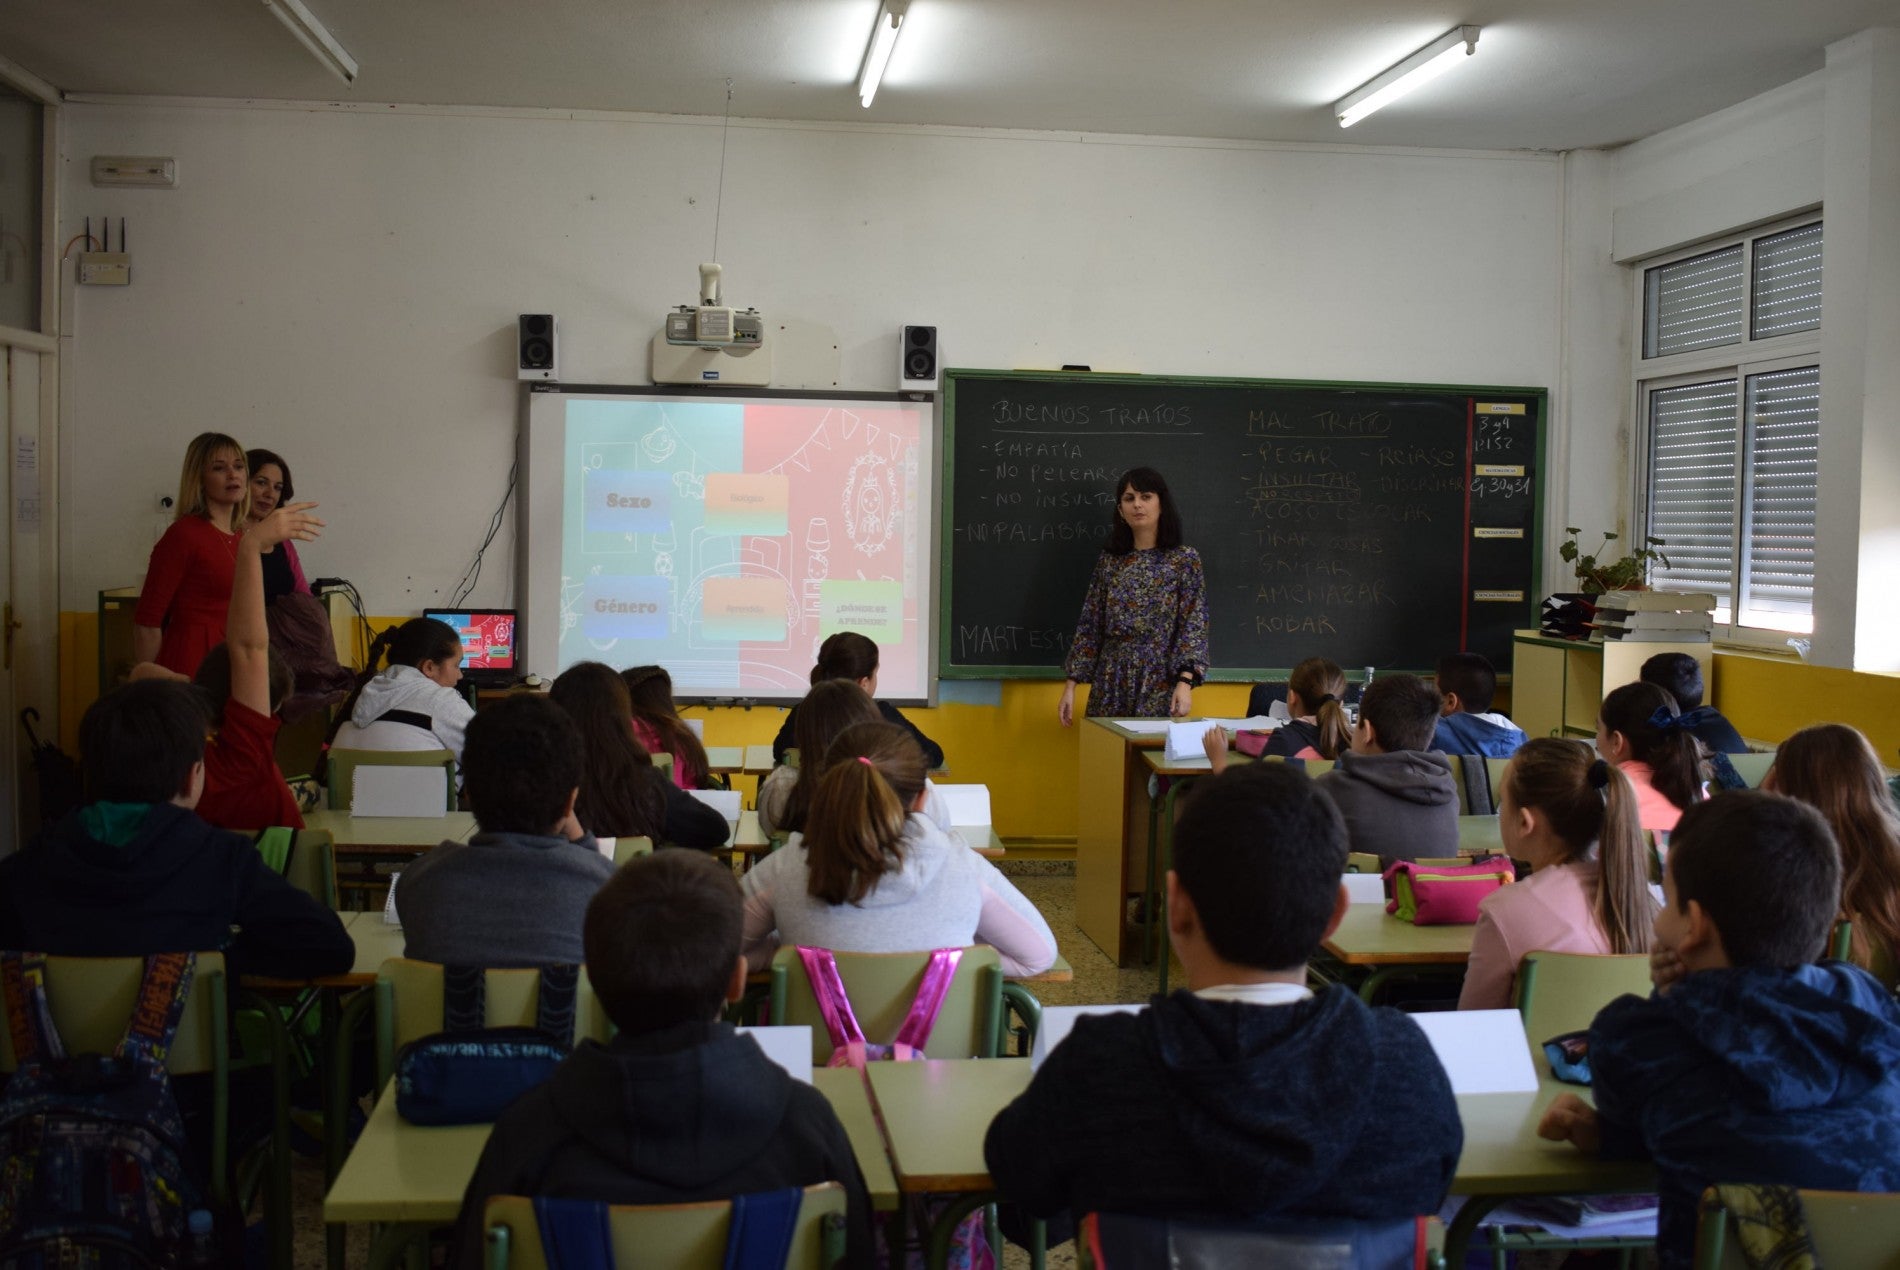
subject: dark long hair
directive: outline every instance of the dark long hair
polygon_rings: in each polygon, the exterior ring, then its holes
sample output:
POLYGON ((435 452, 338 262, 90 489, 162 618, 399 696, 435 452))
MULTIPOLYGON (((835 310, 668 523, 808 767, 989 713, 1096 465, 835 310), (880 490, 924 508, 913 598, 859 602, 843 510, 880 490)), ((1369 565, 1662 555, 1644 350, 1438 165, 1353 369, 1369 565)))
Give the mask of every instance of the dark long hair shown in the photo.
POLYGON ((1620 686, 1604 697, 1600 717, 1605 729, 1624 735, 1634 760, 1648 764, 1653 770, 1652 785, 1679 809, 1685 810, 1702 798, 1703 785, 1709 777, 1706 752, 1695 734, 1680 726, 1663 726, 1654 721, 1659 710, 1673 721, 1680 713, 1674 698, 1662 687, 1641 681, 1620 686))
POLYGON ((809 681, 813 686, 830 679, 861 680, 873 676, 879 668, 879 650, 877 644, 868 637, 853 631, 839 631, 828 637, 821 645, 809 681))
POLYGON ((619 673, 600 662, 579 662, 557 676, 550 688, 550 698, 573 718, 582 735, 586 758, 575 812, 584 827, 597 836, 646 836, 659 843, 663 836, 666 780, 631 730, 631 702, 619 673))
POLYGON ((709 761, 702 743, 694 732, 679 715, 673 699, 671 675, 661 666, 640 666, 621 671, 621 677, 628 690, 633 716, 653 726, 667 742, 667 752, 674 756, 676 774, 682 767, 689 767, 704 776, 708 773, 709 761))
POLYGON ((1347 683, 1340 667, 1328 659, 1315 657, 1306 659, 1293 669, 1288 681, 1288 690, 1299 695, 1303 707, 1314 717, 1318 732, 1316 749, 1323 759, 1337 759, 1339 753, 1350 747, 1352 729, 1345 712, 1343 701, 1347 683))
POLYGON ((282 507, 294 501, 294 486, 290 467, 284 459, 274 451, 259 447, 246 451, 247 467, 253 478, 263 466, 277 465, 282 473, 282 489, 277 506, 282 507))
MULTIPOLYGON (((926 786, 922 751, 907 730, 880 720, 854 725, 838 735, 826 755, 824 774, 812 783, 817 787, 803 840, 808 872, 808 894, 833 905, 860 902, 874 889, 884 873, 902 868, 902 839, 910 808, 926 786)), ((801 772, 800 786, 810 779, 801 772)))
POLYGON ((1812 805, 1828 820, 1840 847, 1843 881, 1842 912, 1852 921, 1853 959, 1867 966, 1871 945, 1883 945, 1890 957, 1900 958, 1900 821, 1878 756, 1866 736, 1850 726, 1831 722, 1802 729, 1782 743, 1762 787, 1812 805))
POLYGON ((1111 529, 1105 549, 1110 554, 1125 555, 1135 550, 1132 530, 1119 513, 1120 498, 1128 489, 1158 495, 1161 508, 1155 545, 1157 550, 1167 550, 1180 546, 1183 540, 1183 530, 1180 515, 1165 480, 1157 470, 1146 467, 1138 467, 1125 472, 1116 484, 1116 496, 1111 508, 1111 529))
POLYGON ((799 753, 799 776, 787 798, 782 827, 788 832, 802 832, 819 778, 824 773, 833 741, 852 726, 882 718, 873 700, 852 679, 836 678, 816 682, 799 705, 793 722, 795 746, 799 753))

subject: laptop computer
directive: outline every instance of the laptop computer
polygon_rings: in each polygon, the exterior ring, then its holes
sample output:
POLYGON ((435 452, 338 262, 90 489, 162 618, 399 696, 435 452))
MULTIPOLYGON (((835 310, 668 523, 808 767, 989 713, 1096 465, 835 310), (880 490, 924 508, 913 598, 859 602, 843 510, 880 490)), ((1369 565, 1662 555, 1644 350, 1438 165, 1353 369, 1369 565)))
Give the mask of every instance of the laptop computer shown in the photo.
POLYGON ((463 643, 462 668, 465 680, 478 688, 510 686, 521 677, 517 636, 517 615, 514 609, 480 609, 476 610, 425 610, 424 616, 442 621, 458 631, 463 643))

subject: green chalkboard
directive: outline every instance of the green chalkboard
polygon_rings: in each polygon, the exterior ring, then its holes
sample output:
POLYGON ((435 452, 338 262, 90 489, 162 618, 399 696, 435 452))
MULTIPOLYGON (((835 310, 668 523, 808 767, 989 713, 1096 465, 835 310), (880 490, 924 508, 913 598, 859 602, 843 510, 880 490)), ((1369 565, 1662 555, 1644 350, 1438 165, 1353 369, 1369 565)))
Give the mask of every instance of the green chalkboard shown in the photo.
POLYGON ((1108 532, 1118 474, 1134 466, 1154 466, 1167 478, 1206 573, 1213 679, 1247 680, 1282 672, 1307 656, 1324 655, 1348 668, 1430 669, 1443 651, 1472 648, 1507 669, 1512 629, 1536 624, 1546 392, 1539 388, 1346 383, 950 370, 943 394, 945 474, 941 562, 939 674, 948 678, 1058 678, 1091 570, 1108 532))

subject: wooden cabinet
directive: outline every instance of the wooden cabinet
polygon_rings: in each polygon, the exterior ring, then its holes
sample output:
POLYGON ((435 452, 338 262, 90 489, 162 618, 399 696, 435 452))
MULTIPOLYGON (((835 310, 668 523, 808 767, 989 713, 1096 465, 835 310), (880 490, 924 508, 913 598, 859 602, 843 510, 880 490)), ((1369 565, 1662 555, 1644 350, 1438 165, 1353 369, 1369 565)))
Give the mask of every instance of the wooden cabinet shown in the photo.
POLYGON ((1705 683, 1712 683, 1712 643, 1613 642, 1593 643, 1553 639, 1534 631, 1514 631, 1512 718, 1529 736, 1594 737, 1600 702, 1609 691, 1639 678, 1641 664, 1661 652, 1683 652, 1695 657, 1701 666, 1705 683))

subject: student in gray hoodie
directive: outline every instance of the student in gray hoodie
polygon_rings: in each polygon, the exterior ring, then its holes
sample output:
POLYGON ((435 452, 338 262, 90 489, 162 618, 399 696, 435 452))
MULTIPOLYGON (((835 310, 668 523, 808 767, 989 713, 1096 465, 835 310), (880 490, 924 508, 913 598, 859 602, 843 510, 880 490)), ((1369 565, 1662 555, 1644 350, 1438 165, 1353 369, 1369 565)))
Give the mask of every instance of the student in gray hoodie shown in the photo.
POLYGON ((1459 798, 1447 757, 1429 750, 1438 721, 1441 701, 1438 691, 1414 675, 1394 674, 1381 677, 1364 692, 1350 752, 1341 752, 1335 769, 1314 779, 1339 809, 1346 823, 1351 851, 1378 855, 1383 863, 1457 855, 1459 798))

